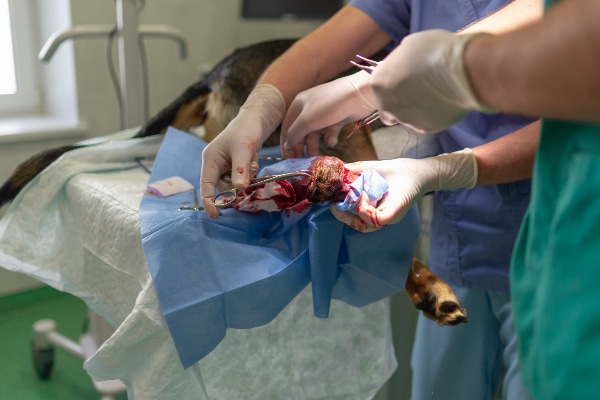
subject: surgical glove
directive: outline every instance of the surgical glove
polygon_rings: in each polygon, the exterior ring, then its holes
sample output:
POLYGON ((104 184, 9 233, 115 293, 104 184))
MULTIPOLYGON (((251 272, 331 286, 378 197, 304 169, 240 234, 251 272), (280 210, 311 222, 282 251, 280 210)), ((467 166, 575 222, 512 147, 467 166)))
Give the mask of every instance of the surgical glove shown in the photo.
POLYGON ((369 84, 370 76, 366 71, 360 72, 314 87, 298 94, 291 104, 283 122, 281 137, 282 155, 287 158, 294 158, 303 157, 305 144, 308 156, 317 156, 321 134, 324 134, 325 143, 329 146, 336 146, 340 129, 348 123, 357 121, 373 112, 377 107, 369 84))
POLYGON ((377 171, 387 182, 389 186, 388 192, 378 204, 370 204, 367 194, 363 192, 356 209, 356 214, 338 210, 332 207, 330 209, 334 216, 339 220, 360 231, 366 232, 376 230, 386 225, 399 222, 420 197, 427 193, 439 190, 450 190, 462 188, 472 188, 477 184, 478 172, 476 157, 470 148, 459 151, 422 159, 399 158, 391 160, 373 161, 367 161, 350 164, 346 164, 346 168, 356 173, 368 169, 377 171))
POLYGON ((390 113, 403 123, 409 125, 420 132, 436 132, 446 129, 466 116, 469 110, 476 110, 486 112, 494 112, 491 108, 482 103, 473 92, 463 65, 463 50, 471 38, 482 34, 458 35, 442 30, 430 30, 409 35, 374 70, 371 81, 372 89, 380 111, 390 113))
POLYGON ((279 90, 271 85, 263 84, 255 87, 250 94, 238 114, 216 138, 207 145, 202 154, 202 168, 200 182, 200 188, 202 204, 209 216, 215 219, 219 214, 218 209, 214 206, 213 199, 221 181, 221 177, 226 171, 231 170, 231 184, 236 188, 241 190, 248 186, 252 171, 256 172, 257 166, 258 152, 264 141, 277 127, 281 122, 285 113, 285 101, 279 90))

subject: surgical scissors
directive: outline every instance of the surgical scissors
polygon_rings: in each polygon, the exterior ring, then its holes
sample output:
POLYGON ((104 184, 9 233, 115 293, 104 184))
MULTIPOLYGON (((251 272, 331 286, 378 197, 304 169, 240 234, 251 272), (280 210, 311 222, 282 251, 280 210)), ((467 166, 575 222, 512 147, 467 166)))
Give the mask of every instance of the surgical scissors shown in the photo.
MULTIPOLYGON (((259 177, 252 178, 248 187, 256 187, 274 181, 302 176, 312 177, 311 171, 307 170, 297 170, 295 171, 259 177)), ((230 206, 236 201, 239 191, 235 187, 221 192, 214 196, 212 200, 214 205, 218 208, 224 208, 230 206)), ((183 206, 179 208, 180 211, 189 210, 196 210, 194 211, 204 210, 204 207, 199 205, 196 188, 194 188, 194 206, 183 206)), ((227 183, 231 183, 231 170, 224 173, 221 177, 222 182, 227 183)))
MULTIPOLYGON (((348 134, 347 138, 351 137, 351 136, 361 128, 366 125, 368 125, 380 118, 379 110, 375 110, 365 118, 363 118, 356 123, 352 131, 348 134)), ((363 70, 371 74, 374 70, 379 64, 379 62, 375 61, 359 55, 355 56, 369 65, 363 65, 351 60, 350 63, 362 70, 363 70)))

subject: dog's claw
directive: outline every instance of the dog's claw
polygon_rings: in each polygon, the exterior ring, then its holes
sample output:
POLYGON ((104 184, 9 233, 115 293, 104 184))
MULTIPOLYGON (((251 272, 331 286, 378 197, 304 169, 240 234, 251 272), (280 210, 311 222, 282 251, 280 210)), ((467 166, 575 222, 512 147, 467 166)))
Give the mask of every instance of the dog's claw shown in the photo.
POLYGON ((463 323, 467 323, 467 312, 461 304, 453 291, 448 285, 427 269, 427 267, 416 258, 413 258, 410 272, 406 282, 406 290, 411 300, 417 309, 421 310, 426 317, 436 321, 439 325, 454 326, 463 323))

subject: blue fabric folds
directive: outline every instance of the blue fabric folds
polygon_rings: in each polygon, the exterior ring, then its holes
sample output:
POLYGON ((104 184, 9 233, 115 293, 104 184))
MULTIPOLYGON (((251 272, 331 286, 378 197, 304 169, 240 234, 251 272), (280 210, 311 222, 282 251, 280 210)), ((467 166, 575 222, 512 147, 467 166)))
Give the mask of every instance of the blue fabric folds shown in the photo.
MULTIPOLYGON (((314 314, 318 317, 328 318, 331 299, 337 299, 358 307, 383 299, 403 289, 418 234, 418 215, 415 207, 401 222, 370 233, 361 233, 339 222, 331 215, 328 205, 317 205, 303 214, 276 212, 245 213, 234 209, 225 209, 219 218, 212 220, 202 211, 179 211, 179 206, 193 203, 192 191, 161 198, 145 195, 140 206, 140 219, 143 249, 166 322, 184 368, 191 366, 212 351, 224 337, 228 328, 245 329, 268 324, 307 284, 312 283, 314 314)), ((169 128, 155 161, 149 183, 178 175, 197 186, 201 167, 201 153, 206 143, 186 133, 169 128)))

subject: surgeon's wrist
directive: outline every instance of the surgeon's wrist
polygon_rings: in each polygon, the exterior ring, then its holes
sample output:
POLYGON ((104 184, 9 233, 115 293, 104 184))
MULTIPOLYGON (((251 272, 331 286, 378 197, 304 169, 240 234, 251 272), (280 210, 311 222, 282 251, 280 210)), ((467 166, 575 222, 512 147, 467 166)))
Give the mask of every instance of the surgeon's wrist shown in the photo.
POLYGON ((436 190, 451 190, 463 188, 470 189, 476 186, 478 178, 478 169, 477 160, 473 152, 469 147, 462 150, 450 153, 445 153, 434 157, 437 164, 437 168, 438 174, 436 182, 437 186, 436 190))
POLYGON ((451 63, 453 73, 458 90, 458 105, 467 110, 473 110, 488 113, 496 113, 497 111, 490 106, 484 103, 476 94, 471 83, 465 61, 467 48, 471 42, 477 38, 484 37, 493 35, 487 33, 480 32, 469 34, 456 34, 457 40, 453 42, 452 48, 453 62, 451 63))
POLYGON ((377 102, 374 94, 371 87, 370 80, 370 74, 365 71, 360 71, 344 78, 349 82, 353 89, 356 95, 359 100, 362 107, 369 111, 377 109, 377 102))
POLYGON ((239 114, 249 113, 259 118, 262 129, 262 142, 274 132, 281 123, 285 114, 285 101, 283 95, 275 86, 268 84, 259 84, 252 90, 243 106, 240 109, 239 114))

